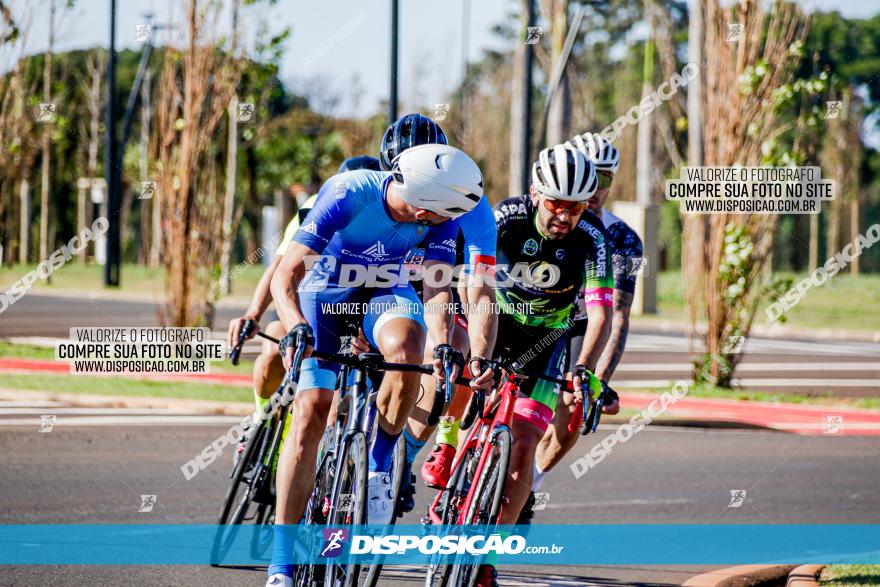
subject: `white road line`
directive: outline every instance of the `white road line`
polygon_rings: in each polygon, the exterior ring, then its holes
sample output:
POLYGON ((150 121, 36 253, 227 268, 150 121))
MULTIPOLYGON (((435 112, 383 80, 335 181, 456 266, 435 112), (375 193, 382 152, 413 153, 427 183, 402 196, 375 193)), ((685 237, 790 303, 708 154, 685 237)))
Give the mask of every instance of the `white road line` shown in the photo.
POLYGON ((179 410, 139 408, 112 408, 90 407, 50 407, 44 408, 38 407, 16 408, 10 408, 0 405, 0 416, 13 415, 41 415, 50 413, 59 416, 67 414, 103 416, 104 415, 129 416, 145 415, 149 416, 168 415, 188 416, 193 415, 211 415, 209 414, 193 414, 183 413, 179 410))
MULTIPOLYGON (((832 388, 849 387, 869 388, 880 387, 880 378, 874 379, 824 379, 814 378, 798 379, 749 378, 745 379, 736 379, 731 383, 735 386, 755 388, 755 387, 826 387, 832 388)), ((666 387, 672 384, 674 380, 657 379, 643 380, 615 380, 612 381, 612 388, 643 388, 666 387)))
MULTIPOLYGON (((185 425, 210 426, 223 424, 230 425, 241 421, 241 417, 219 416, 112 416, 76 417, 62 417, 57 419, 53 426, 119 426, 123 425, 130 426, 181 426, 185 425)), ((41 418, 20 418, 14 419, 0 419, 0 426, 23 426, 40 428, 41 418)))
MULTIPOLYGON (((737 372, 786 371, 798 372, 809 371, 875 371, 880 372, 880 361, 874 362, 772 362, 766 363, 754 362, 742 363, 737 366, 737 372)), ((630 363, 622 362, 615 372, 682 372, 691 373, 693 365, 685 363, 630 363)))

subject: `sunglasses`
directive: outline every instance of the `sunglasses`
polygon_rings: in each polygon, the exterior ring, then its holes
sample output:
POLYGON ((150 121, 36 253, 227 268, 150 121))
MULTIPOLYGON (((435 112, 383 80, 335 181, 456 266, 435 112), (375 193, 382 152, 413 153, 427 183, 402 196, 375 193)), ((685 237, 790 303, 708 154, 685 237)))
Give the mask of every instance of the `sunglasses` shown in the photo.
POLYGON ((605 171, 598 171, 598 189, 609 189, 613 181, 613 174, 605 171))
POLYGON ((545 196, 542 199, 544 207, 549 211, 557 215, 565 211, 573 216, 581 213, 586 207, 584 203, 571 201, 559 200, 551 199, 545 196))

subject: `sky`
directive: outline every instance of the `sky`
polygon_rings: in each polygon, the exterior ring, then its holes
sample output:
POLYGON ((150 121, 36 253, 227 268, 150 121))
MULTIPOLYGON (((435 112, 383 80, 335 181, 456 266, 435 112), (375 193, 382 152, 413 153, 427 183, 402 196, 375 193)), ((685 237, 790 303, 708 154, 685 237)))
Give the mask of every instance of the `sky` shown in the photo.
MULTIPOLYGON (((299 0, 279 0, 275 8, 259 8, 272 33, 290 25, 292 30, 281 65, 281 78, 291 91, 308 96, 319 110, 338 115, 363 115, 376 112, 388 94, 389 28, 390 1, 386 0, 325 0, 318 2, 299 0), (327 99, 332 95, 342 98, 336 104, 327 99)), ((492 25, 505 21, 505 16, 516 8, 518 0, 400 0, 400 36, 399 94, 402 112, 416 106, 443 102, 463 73, 462 40, 464 5, 470 4, 469 59, 478 60, 486 48, 503 48, 503 43, 491 33, 492 25)), ((108 45, 110 0, 76 0, 75 8, 65 12, 59 20, 56 46, 58 51, 108 45)), ((169 6, 183 6, 182 0, 117 0, 117 48, 135 48, 140 44, 136 39, 137 25, 145 22, 144 13, 153 12, 155 22, 169 22, 169 6)), ((807 0, 800 2, 808 8, 839 11, 847 17, 868 17, 880 12, 880 2, 873 0, 807 0)), ((12 5, 27 6, 35 21, 28 53, 46 50, 47 18, 41 18, 50 0, 13 0, 12 5)), ((241 16, 243 35, 252 45, 257 33, 257 17, 246 9, 241 16)), ((217 29, 229 31, 231 16, 222 14, 217 29)))

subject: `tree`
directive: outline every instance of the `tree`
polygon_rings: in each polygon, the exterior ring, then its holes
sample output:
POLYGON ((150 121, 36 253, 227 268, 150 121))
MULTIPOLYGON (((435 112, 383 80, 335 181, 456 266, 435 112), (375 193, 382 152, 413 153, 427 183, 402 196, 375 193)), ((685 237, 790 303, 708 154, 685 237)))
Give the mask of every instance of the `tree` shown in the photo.
MULTIPOLYGON (((789 164, 792 156, 786 152, 779 153, 775 138, 785 123, 778 118, 778 107, 794 92, 789 87, 806 31, 806 20, 796 5, 776 2, 767 14, 758 0, 746 0, 731 8, 723 8, 719 0, 706 0, 702 4, 705 26, 704 65, 700 73, 704 76, 705 108, 703 112, 704 164, 710 166, 789 164), (744 28, 738 43, 727 42, 728 23, 740 23, 744 28)), ((732 348, 736 337, 748 336, 758 306, 768 293, 764 286, 778 216, 762 214, 726 214, 692 215, 684 217, 683 268, 686 278, 691 342, 702 342, 703 359, 695 367, 695 379, 729 387, 740 354, 732 348), (705 320, 705 334, 698 333, 698 322, 705 320)))

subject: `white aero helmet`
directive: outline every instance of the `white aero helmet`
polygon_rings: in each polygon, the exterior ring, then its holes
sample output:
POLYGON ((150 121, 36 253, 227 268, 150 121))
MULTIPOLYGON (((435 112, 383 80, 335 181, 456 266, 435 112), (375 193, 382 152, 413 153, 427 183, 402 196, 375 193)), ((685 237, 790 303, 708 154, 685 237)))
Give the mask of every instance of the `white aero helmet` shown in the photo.
POLYGON ((542 150, 532 168, 532 182, 539 194, 555 199, 580 202, 589 199, 595 192, 598 186, 598 178, 594 164, 576 149, 561 144, 542 150))
POLYGON ((576 135, 571 141, 564 143, 568 146, 574 148, 582 153, 595 164, 597 170, 614 173, 618 170, 620 157, 618 149, 611 144, 607 139, 599 134, 595 134, 587 132, 582 135, 576 135))
POLYGON ((483 181, 481 172, 477 164, 464 152, 451 146, 438 144, 427 144, 408 148, 395 158, 391 171, 396 193, 406 202, 415 207, 427 210, 449 218, 455 218, 464 214, 474 208, 479 202, 483 194, 483 181))

